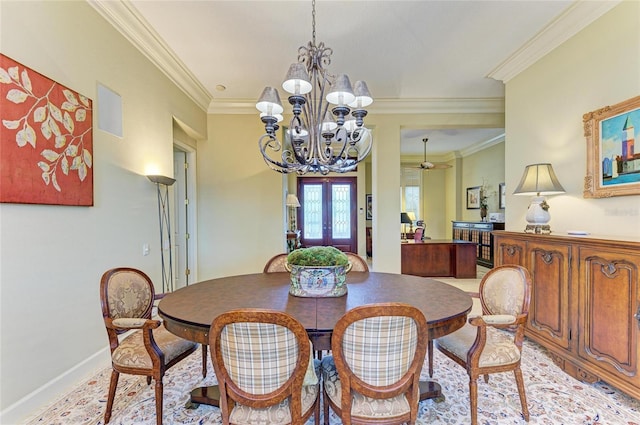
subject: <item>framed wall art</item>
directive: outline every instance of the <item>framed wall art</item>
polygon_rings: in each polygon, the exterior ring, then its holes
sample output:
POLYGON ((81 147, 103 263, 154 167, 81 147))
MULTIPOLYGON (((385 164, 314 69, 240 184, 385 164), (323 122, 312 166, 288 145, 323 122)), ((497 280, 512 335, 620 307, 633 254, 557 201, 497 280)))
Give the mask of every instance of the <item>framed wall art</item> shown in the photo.
POLYGON ((480 196, 481 186, 477 186, 475 187, 470 187, 466 189, 467 209, 480 209, 480 196))
POLYGON ((587 198, 599 198, 640 194, 640 149, 635 149, 635 142, 639 141, 640 131, 640 95, 615 105, 604 107, 583 115, 584 133, 587 145, 587 162, 583 196, 587 198))
POLYGON ((91 99, 60 84, 0 53, 0 109, 2 113, 0 128, 0 202, 10 203, 93 206, 93 142, 92 125, 93 115, 91 99))
POLYGON ((505 183, 500 183, 499 186, 499 193, 498 191, 499 197, 499 209, 505 209, 506 203, 506 194, 505 183))
POLYGON ((366 220, 372 220, 372 194, 366 194, 366 220))

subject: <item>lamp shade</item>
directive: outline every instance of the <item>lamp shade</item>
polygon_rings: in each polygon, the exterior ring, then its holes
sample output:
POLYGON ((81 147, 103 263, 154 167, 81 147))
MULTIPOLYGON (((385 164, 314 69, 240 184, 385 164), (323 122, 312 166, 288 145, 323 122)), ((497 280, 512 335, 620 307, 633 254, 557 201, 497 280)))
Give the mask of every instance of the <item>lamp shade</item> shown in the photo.
POLYGON ((301 206, 297 197, 295 194, 288 194, 286 200, 286 205, 290 207, 299 207, 301 206))
POLYGON ((256 105, 256 107, 259 111, 268 115, 269 116, 273 116, 278 114, 282 114, 284 110, 278 93, 276 89, 272 87, 265 87, 256 105))
POLYGON ((561 184, 560 184, 550 163, 541 163, 539 164, 535 164, 527 165, 525 169, 522 177, 513 194, 524 195, 548 195, 564 193, 565 191, 561 184))
POLYGON ((283 89, 292 94, 299 95, 303 95, 311 92, 312 86, 309 80, 309 76, 305 64, 297 62, 291 65, 285 78, 285 80, 282 85, 283 89))
POLYGON ((334 82, 331 86, 330 92, 326 96, 326 100, 330 103, 336 105, 344 105, 352 103, 356 100, 348 75, 344 74, 338 74, 334 82))
POLYGON ((366 107, 373 103, 373 98, 372 98, 367 85, 365 81, 358 80, 354 85, 353 90, 355 97, 354 102, 350 103, 349 106, 356 109, 361 109, 366 107))
POLYGON ((408 213, 406 212, 401 212, 401 223, 406 224, 411 224, 412 222, 412 221, 408 213))

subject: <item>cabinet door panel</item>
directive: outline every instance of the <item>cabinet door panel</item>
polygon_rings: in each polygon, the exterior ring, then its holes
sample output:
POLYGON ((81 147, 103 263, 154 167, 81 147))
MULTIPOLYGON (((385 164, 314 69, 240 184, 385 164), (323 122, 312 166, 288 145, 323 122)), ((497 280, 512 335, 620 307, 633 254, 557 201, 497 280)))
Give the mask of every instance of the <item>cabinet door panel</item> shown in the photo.
POLYGON ((505 239, 500 236, 495 236, 495 261, 497 266, 502 265, 520 265, 526 268, 525 259, 526 242, 509 239, 505 239))
POLYGON ((589 248, 580 248, 580 278, 579 299, 580 311, 584 313, 579 319, 579 355, 593 363, 594 359, 600 367, 622 373, 632 378, 636 385, 640 384, 640 378, 638 368, 640 361, 640 351, 638 347, 639 322, 635 315, 640 307, 640 289, 639 277, 640 255, 629 252, 601 251, 589 248))
POLYGON ((569 296, 570 274, 570 247, 566 245, 554 244, 533 244, 529 245, 529 260, 527 266, 532 276, 533 281, 528 326, 529 330, 539 334, 562 348, 569 348, 570 340, 570 328, 569 317, 570 301, 569 296))

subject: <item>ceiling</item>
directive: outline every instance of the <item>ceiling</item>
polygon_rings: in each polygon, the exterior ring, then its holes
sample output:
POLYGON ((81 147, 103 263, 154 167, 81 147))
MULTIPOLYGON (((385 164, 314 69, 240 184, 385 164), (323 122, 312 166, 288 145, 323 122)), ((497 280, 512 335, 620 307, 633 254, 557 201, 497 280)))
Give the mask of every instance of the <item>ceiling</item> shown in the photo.
MULTIPOLYGON (((504 83, 612 7, 617 1, 530 0, 510 1, 461 0, 457 1, 340 1, 316 0, 316 43, 323 42, 334 50, 329 69, 332 74, 347 73, 352 81, 365 80, 375 100, 369 109, 371 113, 412 112, 504 112, 504 83)), ((90 4, 135 44, 196 101, 210 112, 256 113, 255 102, 265 86, 279 87, 290 64, 297 60, 297 49, 312 39, 312 1, 243 1, 134 0, 128 1, 88 0, 90 4)), ((423 154, 422 138, 429 137, 428 152, 438 156, 489 141, 504 133, 504 129, 433 129, 407 128, 402 130, 402 154, 423 154)))

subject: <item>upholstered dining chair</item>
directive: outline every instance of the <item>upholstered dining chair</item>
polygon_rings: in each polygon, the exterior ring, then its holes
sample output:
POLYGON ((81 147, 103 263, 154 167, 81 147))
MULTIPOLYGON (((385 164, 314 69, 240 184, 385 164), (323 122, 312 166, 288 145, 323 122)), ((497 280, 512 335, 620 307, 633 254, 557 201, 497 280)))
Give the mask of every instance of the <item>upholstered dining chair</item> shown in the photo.
POLYGON ((415 424, 419 400, 419 379, 427 348, 428 326, 425 318, 421 311, 411 305, 400 303, 377 303, 353 308, 340 318, 334 328, 332 336, 332 355, 324 357, 321 364, 324 392, 324 425, 329 424, 329 407, 339 415, 343 424, 389 424, 402 423, 415 424))
POLYGON ((240 309, 221 314, 213 320, 209 333, 209 342, 212 360, 218 381, 223 425, 236 424, 282 425, 287 424, 303 425, 313 413, 318 422, 320 413, 319 395, 320 391, 318 374, 319 363, 311 359, 311 342, 305 329, 295 318, 283 312, 254 309, 240 309))
POLYGON ((106 409, 104 417, 105 424, 110 421, 116 389, 120 373, 147 376, 147 384, 151 383, 152 377, 155 381, 156 423, 162 425, 163 393, 163 376, 168 369, 195 351, 198 344, 178 337, 167 331, 160 320, 152 320, 152 311, 155 293, 151 279, 142 271, 131 268, 112 268, 105 272, 101 279, 100 295, 103 317, 109 340, 112 363, 112 371, 106 409), (121 340, 119 336, 128 331, 134 331, 121 340))
POLYGON ((351 271, 369 272, 369 268, 367 263, 362 257, 355 253, 351 252, 345 252, 351 264, 351 271))
POLYGON ((419 242, 423 240, 424 232, 424 228, 422 227, 416 227, 414 234, 414 240, 415 242, 419 242))
POLYGON ((277 254, 268 260, 264 267, 263 272, 266 273, 283 272, 287 272, 285 265, 287 261, 288 253, 281 253, 277 254))
POLYGON ((470 318, 465 326, 455 332, 435 340, 435 344, 441 352, 466 369, 469 377, 471 424, 476 425, 478 400, 477 389, 477 380, 480 375, 484 375, 484 380, 488 383, 490 373, 513 371, 515 376, 524 419, 528 421, 529 415, 521 366, 522 348, 529 307, 531 292, 531 278, 527 269, 516 265, 503 265, 491 270, 482 278, 479 289, 479 296, 482 307, 482 315, 470 318))

